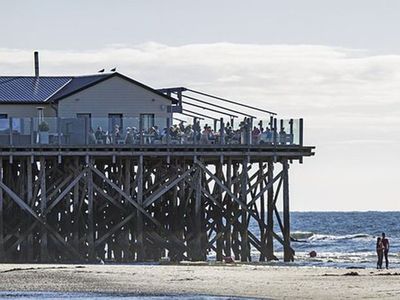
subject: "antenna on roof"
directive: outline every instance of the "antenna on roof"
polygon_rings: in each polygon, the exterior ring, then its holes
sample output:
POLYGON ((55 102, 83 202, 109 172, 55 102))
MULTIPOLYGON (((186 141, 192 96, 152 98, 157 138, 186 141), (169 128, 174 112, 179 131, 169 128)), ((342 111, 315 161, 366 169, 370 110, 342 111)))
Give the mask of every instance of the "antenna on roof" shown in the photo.
POLYGON ((39 53, 38 51, 34 51, 34 65, 35 77, 38 78, 39 76, 39 53))

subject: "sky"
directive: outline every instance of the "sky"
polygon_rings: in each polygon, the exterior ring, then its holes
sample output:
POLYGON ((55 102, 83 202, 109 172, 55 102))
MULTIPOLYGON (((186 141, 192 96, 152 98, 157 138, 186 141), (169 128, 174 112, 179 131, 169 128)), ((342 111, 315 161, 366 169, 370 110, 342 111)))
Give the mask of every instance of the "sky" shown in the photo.
POLYGON ((283 118, 305 118, 305 144, 316 146, 316 156, 304 159, 304 164, 292 164, 290 170, 291 209, 298 211, 400 210, 400 203, 397 192, 400 145, 400 41, 398 37, 400 1, 341 0, 221 1, 156 0, 136 1, 71 0, 11 1, 0 0, 0 75, 33 75, 32 51, 40 50, 41 75, 92 74, 103 68, 117 67, 120 72, 153 87, 184 86, 218 95, 277 112, 283 118))

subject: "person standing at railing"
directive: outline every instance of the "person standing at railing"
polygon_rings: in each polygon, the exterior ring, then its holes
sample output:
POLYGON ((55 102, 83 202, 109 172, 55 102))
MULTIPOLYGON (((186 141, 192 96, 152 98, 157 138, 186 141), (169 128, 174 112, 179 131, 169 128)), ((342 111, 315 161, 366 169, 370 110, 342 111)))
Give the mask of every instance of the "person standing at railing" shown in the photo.
POLYGON ((130 127, 126 127, 128 128, 125 130, 127 130, 124 142, 126 144, 134 144, 134 135, 133 131, 130 127))
POLYGON ((254 127, 252 133, 252 143, 254 144, 258 144, 259 140, 259 137, 261 133, 260 129, 255 126, 254 127))
POLYGON ((286 144, 287 134, 285 130, 286 129, 282 127, 279 132, 279 136, 280 144, 286 144))
POLYGON ((201 136, 201 132, 200 121, 195 121, 193 125, 194 135, 194 139, 195 141, 199 141, 201 136))

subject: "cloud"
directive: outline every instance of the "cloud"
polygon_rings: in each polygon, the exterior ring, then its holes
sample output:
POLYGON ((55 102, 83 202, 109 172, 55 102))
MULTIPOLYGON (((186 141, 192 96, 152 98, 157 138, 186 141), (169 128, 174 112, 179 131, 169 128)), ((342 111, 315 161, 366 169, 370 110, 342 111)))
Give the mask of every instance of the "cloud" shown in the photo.
MULTIPOLYGON (((186 86, 246 102, 275 111, 285 116, 305 116, 317 127, 327 127, 336 128, 355 121, 365 127, 381 122, 393 121, 396 126, 400 111, 399 99, 400 93, 400 55, 371 55, 364 50, 314 45, 263 45, 220 43, 210 44, 194 44, 179 46, 171 46, 150 42, 145 44, 133 45, 114 44, 102 49, 87 51, 59 50, 41 50, 41 73, 62 75, 95 73, 99 69, 117 66, 119 71, 154 87, 177 86, 186 86)), ((0 52, 0 74, 32 74, 32 52, 27 50, 2 48, 0 52)))

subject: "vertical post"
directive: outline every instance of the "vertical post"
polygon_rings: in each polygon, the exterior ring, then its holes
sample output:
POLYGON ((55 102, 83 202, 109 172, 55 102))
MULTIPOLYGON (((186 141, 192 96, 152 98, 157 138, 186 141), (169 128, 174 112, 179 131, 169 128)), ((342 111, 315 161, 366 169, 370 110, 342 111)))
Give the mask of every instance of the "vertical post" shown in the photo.
POLYGON ((194 211, 194 248, 192 260, 196 261, 200 261, 204 259, 202 243, 201 241, 202 239, 202 216, 201 212, 202 208, 201 198, 202 192, 201 187, 202 189, 202 172, 201 168, 198 168, 197 172, 195 196, 194 211))
POLYGON ((193 140, 193 144, 197 144, 198 142, 198 138, 197 140, 198 135, 197 120, 197 119, 195 116, 193 119, 193 133, 194 135, 193 140))
MULTIPOLYGON (((3 208, 3 191, 1 187, 0 189, 0 261, 4 261, 4 236, 4 230, 3 217, 4 213, 3 208)), ((3 160, 4 159, 0 158, 0 182, 4 181, 3 180, 3 160)))
MULTIPOLYGON (((267 230, 263 227, 260 226, 260 245, 262 250, 266 250, 266 238, 267 230)), ((265 223, 265 201, 264 194, 261 194, 260 199, 260 213, 261 223, 265 223)), ((259 162, 258 171, 258 176, 257 180, 258 180, 262 179, 263 175, 263 162, 259 162)), ((266 257, 264 253, 266 251, 261 251, 260 256, 260 261, 265 261, 265 257, 266 257)), ((265 180, 261 180, 259 184, 259 189, 263 191, 264 181, 265 180)))
POLYGON ((217 124, 218 120, 216 119, 214 119, 213 121, 214 125, 213 123, 214 127, 214 132, 217 132, 217 124))
MULTIPOLYGON (((227 226, 225 233, 225 256, 230 257, 231 255, 231 225, 227 221, 226 228, 227 226)), ((233 157, 229 156, 227 164, 227 170, 226 174, 227 180, 226 184, 230 191, 232 191, 232 158, 233 157)), ((231 201, 232 201, 228 195, 226 198, 226 214, 225 218, 229 220, 228 218, 231 214, 232 205, 231 201)))
MULTIPOLYGON (((138 248, 137 246, 137 261, 141 262, 142 261, 144 260, 144 250, 143 239, 144 231, 143 233, 144 228, 143 223, 143 218, 142 214, 138 209, 137 212, 137 224, 136 228, 137 232, 136 235, 138 248)), ((139 157, 137 173, 137 200, 138 204, 142 206, 143 202, 143 155, 140 155, 139 157)))
MULTIPOLYGON (((241 222, 241 261, 244 262, 249 258, 250 251, 248 243, 248 239, 247 222, 248 224, 247 214, 246 210, 242 208, 241 211, 241 217, 242 215, 241 222)), ((243 204, 243 205, 247 205, 247 193, 248 179, 247 168, 248 170, 249 157, 246 155, 242 163, 241 186, 240 198, 243 204)))
POLYGON ((12 117, 10 117, 9 120, 9 138, 10 146, 13 146, 13 133, 12 135, 13 128, 12 117))
MULTIPOLYGON (((124 161, 124 188, 124 192, 131 197, 131 165, 130 160, 131 159, 127 158, 124 161)), ((131 261, 132 259, 132 255, 130 250, 129 249, 129 227, 127 224, 125 227, 124 225, 123 236, 123 242, 125 243, 124 256, 124 260, 127 261, 131 261)), ((127 209, 129 204, 125 201, 124 200, 125 205, 124 205, 127 209)))
POLYGON ((292 250, 290 246, 290 223, 289 200, 289 180, 288 173, 289 165, 287 159, 284 159, 282 163, 283 167, 283 221, 284 229, 283 233, 284 243, 284 261, 286 262, 293 261, 293 255, 292 250))
MULTIPOLYGON (((32 163, 29 158, 26 159, 27 175, 27 199, 28 205, 31 205, 33 201, 33 188, 32 163)), ((31 231, 28 236, 28 240, 27 244, 28 250, 28 255, 27 259, 30 261, 34 260, 33 259, 33 236, 31 231)), ((32 217, 28 219, 32 220, 32 217)))
POLYGON ((85 140, 85 145, 88 145, 89 143, 88 135, 89 125, 89 119, 86 117, 84 117, 84 124, 85 136, 84 134, 85 140))
MULTIPOLYGON (((88 183, 87 182, 88 196, 88 233, 89 255, 89 259, 90 261, 94 261, 96 257, 95 252, 95 245, 94 214, 94 202, 93 195, 94 197, 93 188, 93 174, 91 169, 89 168, 87 175, 88 183)), ((94 163, 93 164, 93 159, 90 159, 89 162, 90 167, 93 167, 94 163)))
MULTIPOLYGON (((75 184, 73 191, 73 211, 74 215, 73 234, 74 234, 73 239, 73 243, 75 248, 79 253, 79 184, 75 184)), ((74 175, 76 178, 79 174, 79 159, 76 155, 76 157, 74 157, 74 175)))
POLYGON ((167 145, 171 144, 170 143, 170 139, 171 139, 170 135, 171 119, 168 117, 166 121, 167 122, 166 126, 167 125, 166 135, 167 135, 166 137, 167 145))
MULTIPOLYGON (((40 159, 41 173, 40 171, 41 176, 40 181, 40 191, 41 195, 40 200, 41 216, 43 221, 47 223, 47 218, 45 214, 47 207, 46 183, 46 162, 43 156, 40 159)), ((41 235, 41 262, 44 262, 48 260, 48 247, 47 230, 43 227, 42 226, 41 235)))
POLYGON ((140 140, 139 138, 140 145, 143 145, 144 143, 144 139, 143 124, 143 120, 142 116, 139 116, 139 134, 140 140))
POLYGON ((34 135, 34 119, 32 116, 30 119, 30 137, 31 145, 35 144, 34 135))
POLYGON ((253 123, 253 117, 252 117, 248 119, 248 124, 247 129, 248 127, 248 133, 247 133, 248 135, 247 139, 248 145, 251 145, 252 143, 252 139, 253 123))
MULTIPOLYGON (((274 193, 273 186, 272 186, 268 189, 267 194, 267 221, 266 244, 267 259, 268 261, 274 259, 274 257, 273 234, 272 236, 274 221, 273 222, 274 208, 274 193)), ((274 164, 272 160, 268 160, 268 166, 267 173, 268 183, 272 182, 273 178, 274 164)))
POLYGON ((57 129, 58 143, 59 147, 61 144, 61 128, 60 119, 61 118, 57 117, 57 129))
POLYGON ((223 118, 221 118, 220 121, 220 144, 223 145, 225 144, 225 125, 223 121, 223 118))
POLYGON ((277 128, 277 120, 275 117, 273 120, 273 144, 276 145, 277 145, 277 137, 278 133, 277 128))
MULTIPOLYGON (((222 215, 222 211, 223 210, 218 207, 215 208, 216 214, 215 218, 216 224, 216 234, 221 234, 219 233, 223 230, 222 215)), ((223 236, 221 236, 217 239, 216 244, 216 260, 218 261, 222 261, 223 257, 223 247, 224 245, 223 236)), ((222 162, 218 162, 216 166, 216 173, 217 177, 221 180, 223 180, 223 171, 222 169, 223 159, 222 162)), ((221 205, 222 207, 222 189, 218 186, 216 186, 216 199, 221 205)))
POLYGON ((303 146, 303 118, 300 118, 299 121, 299 145, 302 146, 303 146))

